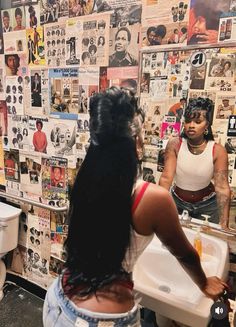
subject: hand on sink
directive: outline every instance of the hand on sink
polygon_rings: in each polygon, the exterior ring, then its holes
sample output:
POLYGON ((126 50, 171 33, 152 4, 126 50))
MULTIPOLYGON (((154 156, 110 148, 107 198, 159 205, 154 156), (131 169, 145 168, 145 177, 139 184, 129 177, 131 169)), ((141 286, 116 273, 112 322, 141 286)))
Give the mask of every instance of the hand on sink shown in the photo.
POLYGON ((203 293, 208 297, 214 300, 214 301, 218 299, 222 294, 225 289, 229 290, 228 289, 228 285, 223 281, 219 278, 215 276, 213 276, 207 278, 206 285, 202 290, 203 293))

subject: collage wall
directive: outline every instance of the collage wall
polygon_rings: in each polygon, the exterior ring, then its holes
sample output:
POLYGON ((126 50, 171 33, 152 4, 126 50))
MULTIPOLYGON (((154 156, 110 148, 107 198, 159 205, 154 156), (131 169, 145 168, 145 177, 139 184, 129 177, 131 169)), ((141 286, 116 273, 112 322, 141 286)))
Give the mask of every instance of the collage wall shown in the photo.
MULTIPOLYGON (((183 113, 188 97, 211 97, 214 102, 213 129, 215 140, 225 146, 229 155, 229 176, 232 189, 236 186, 236 77, 235 73, 236 59, 236 11, 236 0, 168 0, 133 0, 129 1, 117 0, 1 0, 0 41, 0 190, 8 193, 57 207, 68 205, 69 191, 89 145, 89 124, 88 105, 89 99, 95 92, 102 91, 112 85, 129 87, 138 92, 141 106, 146 114, 144 139, 143 179, 156 184, 163 169, 164 151, 169 138, 180 134, 183 113)), ((12 253, 8 261, 9 269, 44 288, 48 287, 57 274, 61 272, 65 256, 63 245, 68 229, 66 214, 50 211, 33 206, 22 205, 23 211, 20 218, 18 247, 12 253)))

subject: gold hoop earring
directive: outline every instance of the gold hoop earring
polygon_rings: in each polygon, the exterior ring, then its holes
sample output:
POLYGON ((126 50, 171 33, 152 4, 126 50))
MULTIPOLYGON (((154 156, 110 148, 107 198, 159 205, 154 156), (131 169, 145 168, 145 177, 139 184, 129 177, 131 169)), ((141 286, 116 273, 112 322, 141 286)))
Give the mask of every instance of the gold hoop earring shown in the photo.
POLYGON ((208 135, 208 129, 205 129, 204 134, 204 135, 208 135))

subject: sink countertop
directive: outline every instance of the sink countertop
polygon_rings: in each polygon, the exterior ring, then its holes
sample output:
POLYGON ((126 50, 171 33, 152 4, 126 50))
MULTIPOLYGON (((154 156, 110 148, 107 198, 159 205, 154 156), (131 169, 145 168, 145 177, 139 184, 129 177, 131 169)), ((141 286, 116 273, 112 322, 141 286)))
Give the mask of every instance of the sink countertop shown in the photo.
MULTIPOLYGON (((211 228, 205 231, 201 229, 201 233, 204 233, 209 235, 214 236, 222 240, 227 242, 229 247, 229 252, 235 255, 236 255, 236 232, 235 230, 235 235, 232 234, 232 235, 225 233, 219 229, 220 230, 216 230, 211 228)), ((189 225, 181 225, 184 227, 188 228, 193 229, 195 224, 195 227, 200 226, 197 224, 191 223, 189 227, 189 225)))

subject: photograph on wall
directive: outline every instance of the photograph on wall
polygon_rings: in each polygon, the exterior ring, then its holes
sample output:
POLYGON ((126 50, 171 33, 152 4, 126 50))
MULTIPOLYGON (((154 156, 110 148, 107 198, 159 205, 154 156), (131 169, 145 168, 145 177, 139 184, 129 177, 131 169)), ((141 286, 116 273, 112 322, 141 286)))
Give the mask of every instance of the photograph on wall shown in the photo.
POLYGON ((234 77, 235 63, 235 58, 231 55, 225 56, 221 55, 217 55, 212 57, 210 62, 208 74, 208 77, 223 77, 224 79, 228 78, 232 78, 234 77))
POLYGON ((26 271, 27 259, 27 250, 24 246, 18 245, 13 251, 12 255, 12 259, 10 267, 11 270, 20 275, 25 276, 27 269, 26 271))
POLYGON ((27 52, 27 48, 26 39, 25 30, 21 30, 23 31, 19 31, 12 33, 5 33, 4 36, 4 53, 6 54, 27 52))
POLYGON ((189 5, 189 1, 184 1, 172 0, 165 3, 161 2, 147 4, 147 3, 143 5, 142 36, 141 35, 142 43, 141 41, 143 47, 151 46, 172 45, 185 45, 187 40, 188 24, 189 5))
POLYGON ((23 77, 21 76, 6 76, 5 82, 6 92, 5 91, 6 97, 6 102, 7 106, 8 114, 15 115, 23 115, 24 113, 24 108, 23 87, 23 77))
POLYGON ((177 137, 180 135, 180 131, 181 127, 180 122, 174 122, 172 121, 174 117, 169 117, 169 122, 167 119, 168 115, 166 118, 166 121, 161 123, 161 138, 167 140, 168 140, 173 137, 177 137))
POLYGON ((221 15, 219 28, 218 41, 219 42, 221 43, 234 42, 236 41, 236 21, 235 12, 231 14, 233 15, 229 17, 229 13, 223 14, 221 15))
POLYGON ((177 46, 181 46, 186 45, 187 39, 187 35, 188 29, 187 22, 181 22, 169 23, 159 24, 159 20, 155 20, 148 23, 151 24, 146 27, 142 27, 142 47, 156 46, 160 46, 165 45, 165 47, 169 45, 170 47, 177 46))
POLYGON ((64 246, 63 246, 66 239, 66 234, 64 234, 56 232, 51 232, 51 256, 60 260, 65 261, 66 256, 64 248, 64 246))
POLYGON ((157 19, 162 20, 165 22, 170 22, 170 21, 174 23, 179 22, 188 21, 189 4, 188 0, 181 1, 177 0, 170 0, 167 2, 163 2, 156 0, 147 0, 143 3, 142 1, 142 21, 144 26, 147 26, 148 21, 151 19, 159 18, 157 19))
POLYGON ((22 76, 26 75, 28 70, 27 63, 27 55, 24 53, 17 54, 15 53, 13 54, 6 54, 5 57, 5 70, 6 76, 22 76))
POLYGON ((192 65, 190 72, 190 86, 189 84, 190 89, 198 89, 203 90, 205 86, 206 76, 207 65, 205 64, 199 67, 193 67, 192 65))
POLYGON ((67 191, 67 175, 68 161, 66 158, 54 157, 49 158, 42 158, 42 195, 43 201, 52 206, 61 207, 66 205, 67 191))
POLYGON ((50 122, 47 128, 49 136, 48 139, 48 154, 63 157, 68 159, 68 166, 71 168, 75 168, 76 160, 75 152, 76 150, 76 121, 71 120, 55 119, 50 118, 50 122))
POLYGON ((161 120, 162 122, 164 116, 167 112, 167 101, 165 100, 157 100, 155 101, 151 99, 149 99, 145 102, 140 103, 141 108, 143 109, 145 113, 144 132, 144 144, 147 145, 153 145, 157 146, 159 142, 160 138, 160 128, 161 120))
POLYGON ((76 17, 81 16, 88 15, 93 13, 94 7, 96 0, 86 0, 82 2, 78 0, 68 0, 69 12, 69 17, 76 17))
POLYGON ((18 240, 18 244, 22 246, 27 247, 27 240, 28 222, 28 208, 22 207, 22 211, 19 217, 19 227, 18 240))
POLYGON ((21 187, 21 191, 26 192, 35 193, 33 194, 41 195, 42 193, 41 169, 41 158, 37 156, 34 156, 23 153, 20 153, 20 167, 21 187))
POLYGON ((89 99, 94 93, 98 92, 99 88, 99 68, 97 67, 80 67, 79 70, 79 114, 84 114, 88 113, 88 107, 89 99))
POLYGON ((43 29, 42 27, 33 27, 35 28, 30 28, 26 29, 27 50, 28 56, 28 62, 29 66, 38 65, 45 65, 46 62, 45 59, 44 38, 43 29))
POLYGON ((218 92, 216 98, 214 114, 214 118, 215 120, 220 119, 226 119, 228 120, 231 115, 235 114, 236 102, 236 93, 232 93, 231 91, 230 93, 224 92, 222 93, 218 92))
POLYGON ((183 98, 175 99, 169 99, 168 107, 168 111, 167 116, 172 117, 174 117, 176 122, 181 122, 185 108, 186 108, 187 100, 186 98, 182 97, 183 98))
POLYGON ((60 1, 54 0, 49 1, 43 0, 41 0, 40 3, 40 25, 57 22, 59 17, 60 1))
POLYGON ((28 116, 16 115, 9 115, 8 118, 8 137, 9 147, 22 150, 29 151, 28 132, 28 116))
POLYGON ((40 1, 36 0, 34 2, 30 1, 29 0, 29 4, 25 6, 26 26, 26 28, 32 28, 39 27, 40 25, 40 1))
POLYGON ((184 85, 183 80, 183 76, 179 75, 172 75, 169 79, 167 91, 168 91, 169 97, 174 97, 174 98, 178 97, 179 98, 183 97, 183 94, 184 90, 187 90, 187 86, 189 85, 184 85))
POLYGON ((1 10, 1 16, 3 32, 4 33, 12 32, 13 30, 12 26, 13 24, 13 20, 12 13, 11 9, 3 9, 5 10, 1 10))
POLYGON ((89 114, 80 114, 77 121, 77 125, 76 142, 76 150, 77 154, 80 158, 84 158, 86 154, 89 144, 90 135, 89 130, 89 114))
POLYGON ((220 20, 220 16, 224 13, 229 11, 230 7, 230 0, 207 0, 209 1, 201 0, 191 0, 190 3, 189 21, 188 28, 188 42, 187 40, 188 45, 199 44, 212 44, 217 43, 218 39, 218 33, 220 20))
POLYGON ((150 162, 155 163, 157 162, 157 158, 158 150, 156 146, 146 145, 144 146, 143 159, 142 157, 143 162, 150 162))
POLYGON ((52 232, 63 233, 67 233, 68 231, 68 222, 66 213, 62 212, 51 212, 50 227, 50 228, 52 232))
POLYGON ((220 144, 223 146, 225 146, 226 141, 227 137, 227 132, 228 120, 220 119, 215 119, 213 122, 212 129, 214 140, 215 142, 220 144))
POLYGON ((64 22, 60 23, 46 25, 44 28, 45 46, 45 51, 46 65, 52 67, 58 67, 65 66, 66 62, 66 28, 66 24, 67 23, 64 22))
POLYGON ((33 281, 43 286, 43 287, 47 287, 47 282, 49 267, 49 263, 47 259, 42 256, 41 249, 41 235, 39 223, 39 217, 33 214, 28 213, 28 239, 27 244, 28 242, 27 257, 27 276, 33 281))
POLYGON ((12 31, 16 31, 25 30, 26 26, 25 8, 22 6, 18 6, 16 7, 11 9, 12 15, 12 31))
POLYGON ((127 26, 116 28, 111 29, 110 35, 109 62, 109 67, 116 67, 137 66, 138 64, 138 57, 137 48, 139 48, 139 44, 140 24, 134 24, 136 25, 127 26))
POLYGON ((29 123, 28 121, 29 127, 29 133, 30 151, 34 151, 40 153, 49 153, 47 147, 48 149, 48 143, 50 138, 49 125, 49 121, 47 117, 42 117, 40 118, 32 116, 29 116, 29 123))
POLYGON ((0 54, 3 54, 4 52, 4 39, 3 34, 4 36, 3 32, 2 19, 0 19, 0 54))
POLYGON ((168 52, 151 52, 149 53, 144 53, 142 59, 142 72, 145 73, 149 73, 151 77, 166 75, 167 73, 166 66, 167 68, 168 61, 168 57, 172 53, 168 52))
POLYGON ((109 84, 109 86, 113 86, 124 87, 130 89, 135 93, 137 92, 138 78, 138 68, 137 66, 133 66, 131 67, 121 67, 123 68, 117 67, 108 67, 107 70, 107 77, 109 84))
POLYGON ((144 162, 143 165, 143 180, 150 183, 156 184, 157 182, 156 176, 157 170, 157 164, 146 162, 144 162))
POLYGON ((20 181, 19 162, 19 152, 20 151, 11 149, 12 150, 6 151, 4 151, 4 159, 5 177, 7 179, 5 180, 19 183, 20 181))
POLYGON ((0 101, 0 139, 3 136, 7 136, 8 132, 8 121, 7 106, 5 101, 0 101))
POLYGON ((78 26, 76 35, 79 33, 79 37, 81 41, 80 47, 81 59, 81 66, 108 66, 109 44, 109 39, 110 29, 109 31, 110 14, 106 14, 94 16, 92 20, 90 17, 81 19, 82 28, 78 26))
POLYGON ((49 86, 50 110, 50 114, 52 117, 64 119, 71 119, 76 120, 78 116, 79 108, 79 73, 78 68, 68 68, 64 69, 49 69, 49 86))

